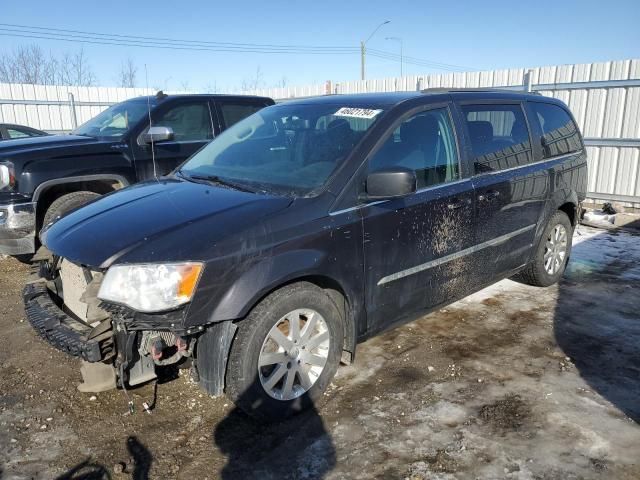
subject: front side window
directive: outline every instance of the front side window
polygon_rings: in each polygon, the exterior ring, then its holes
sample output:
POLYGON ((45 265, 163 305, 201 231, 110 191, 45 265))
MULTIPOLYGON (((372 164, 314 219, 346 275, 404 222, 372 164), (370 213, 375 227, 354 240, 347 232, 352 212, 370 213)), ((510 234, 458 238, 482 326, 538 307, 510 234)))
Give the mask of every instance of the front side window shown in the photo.
POLYGON ((458 156, 448 110, 443 108, 421 112, 405 120, 388 138, 383 145, 369 161, 369 172, 392 167, 404 167, 415 171, 417 179, 417 185, 419 189, 459 179, 459 167, 458 156))
POLYGON ((259 105, 247 103, 237 103, 225 102, 220 104, 220 107, 225 125, 227 128, 265 107, 267 105, 259 105))
POLYGON ((154 118, 154 124, 158 126, 168 127, 172 129, 174 134, 173 140, 177 142, 188 141, 207 141, 213 139, 213 133, 210 113, 209 108, 207 103, 189 103, 171 107, 154 118))
POLYGON ((263 109, 233 125, 190 159, 179 172, 186 176, 214 177, 252 188, 289 196, 304 196, 326 183, 331 174, 343 163, 359 141, 381 115, 383 110, 376 106, 352 108, 348 106, 332 104, 283 104, 263 109))
POLYGON ((145 98, 127 101, 112 106, 76 129, 72 133, 76 135, 87 136, 99 138, 120 138, 132 127, 136 125, 140 120, 147 116, 150 108, 154 108, 156 104, 155 98, 148 100, 145 98))
POLYGON ((542 133, 541 143, 543 151, 543 157, 548 158, 582 150, 582 144, 579 132, 575 124, 567 112, 562 108, 556 105, 546 103, 530 102, 530 106, 535 113, 540 125, 542 133))
POLYGON ((530 138, 524 114, 520 105, 468 105, 462 106, 463 112, 471 142, 474 158, 474 169, 476 174, 504 170, 510 168, 526 165, 533 161, 530 138))

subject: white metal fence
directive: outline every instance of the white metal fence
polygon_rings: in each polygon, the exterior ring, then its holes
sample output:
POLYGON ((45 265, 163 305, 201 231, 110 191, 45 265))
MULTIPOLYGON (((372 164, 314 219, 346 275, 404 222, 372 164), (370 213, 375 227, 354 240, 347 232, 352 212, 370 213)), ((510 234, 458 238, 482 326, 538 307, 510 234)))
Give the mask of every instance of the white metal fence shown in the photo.
POLYGON ((0 123, 12 123, 24 125, 50 132, 62 132, 71 130, 99 113, 110 105, 133 97, 155 93, 150 90, 141 88, 79 87, 31 85, 27 84, 0 84, 0 123))
MULTIPOLYGON (((584 135, 589 155, 589 197, 596 200, 615 200, 640 209, 640 59, 595 63, 445 74, 419 75, 360 81, 334 82, 297 87, 261 89, 250 92, 241 92, 269 96, 278 100, 329 94, 419 90, 429 88, 489 88, 528 89, 563 100, 572 110, 584 135)), ((49 131, 67 131, 89 119, 110 104, 136 96, 153 93, 146 89, 94 87, 66 87, 0 84, 0 122, 24 124, 49 131)))

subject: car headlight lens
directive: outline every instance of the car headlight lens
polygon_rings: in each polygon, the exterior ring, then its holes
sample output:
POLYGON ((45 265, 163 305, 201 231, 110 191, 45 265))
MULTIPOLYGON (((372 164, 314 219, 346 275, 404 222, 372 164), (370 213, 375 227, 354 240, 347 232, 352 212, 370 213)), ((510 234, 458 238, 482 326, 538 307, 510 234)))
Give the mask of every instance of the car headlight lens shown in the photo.
POLYGON ((8 190, 12 189, 15 183, 15 175, 13 165, 8 162, 0 163, 0 191, 8 190))
POLYGON ((99 298, 103 300, 126 305, 135 310, 143 312, 157 312, 174 308, 190 301, 195 291, 203 267, 201 263, 190 262, 175 264, 155 264, 117 265, 109 268, 103 280, 98 294, 99 298))

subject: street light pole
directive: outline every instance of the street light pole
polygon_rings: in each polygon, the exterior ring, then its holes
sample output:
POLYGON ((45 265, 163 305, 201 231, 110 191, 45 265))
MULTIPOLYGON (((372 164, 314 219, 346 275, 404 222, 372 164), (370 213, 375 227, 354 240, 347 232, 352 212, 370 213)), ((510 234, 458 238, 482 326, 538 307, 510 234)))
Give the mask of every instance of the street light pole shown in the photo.
POLYGON ((360 42, 361 56, 361 80, 365 80, 365 66, 366 48, 366 44, 381 27, 386 24, 391 22, 387 20, 378 25, 369 36, 366 40, 360 42))
POLYGON ((400 77, 404 76, 403 75, 403 42, 402 38, 398 37, 387 37, 384 39, 389 40, 398 41, 400 45, 400 77))

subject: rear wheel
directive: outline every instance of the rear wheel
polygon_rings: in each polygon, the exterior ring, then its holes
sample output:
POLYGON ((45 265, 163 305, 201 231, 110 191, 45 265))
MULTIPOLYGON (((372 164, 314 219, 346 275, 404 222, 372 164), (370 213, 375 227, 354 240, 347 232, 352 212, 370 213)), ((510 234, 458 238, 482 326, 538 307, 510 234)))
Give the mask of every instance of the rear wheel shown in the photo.
POLYGON ((514 278, 530 285, 546 287, 558 282, 565 270, 571 252, 572 244, 573 227, 566 213, 558 211, 550 218, 534 257, 524 270, 517 274, 514 278))
POLYGON ((283 288, 266 297, 239 326, 238 332, 231 349, 226 377, 227 393, 238 406, 254 417, 269 420, 283 419, 309 408, 319 401, 337 370, 340 361, 343 342, 343 327, 338 309, 333 301, 321 288, 306 282, 300 282, 283 288))
POLYGON ((99 197, 100 195, 94 192, 88 191, 78 191, 63 195, 52 202, 46 211, 43 221, 43 227, 54 221, 65 214, 99 197))

